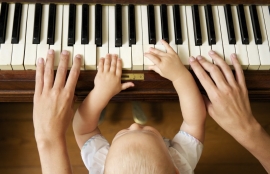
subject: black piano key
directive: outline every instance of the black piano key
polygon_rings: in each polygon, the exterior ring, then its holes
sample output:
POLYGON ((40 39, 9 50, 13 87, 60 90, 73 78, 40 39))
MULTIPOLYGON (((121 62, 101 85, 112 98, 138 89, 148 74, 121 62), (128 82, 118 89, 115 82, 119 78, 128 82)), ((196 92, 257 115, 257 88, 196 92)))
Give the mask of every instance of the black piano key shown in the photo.
POLYGON ((55 40, 55 29, 56 13, 56 4, 50 4, 49 7, 49 16, 48 23, 47 38, 47 44, 52 45, 54 44, 55 40))
POLYGON ((102 45, 102 8, 101 4, 96 4, 95 7, 95 43, 97 47, 101 47, 102 45))
POLYGON ((75 35, 76 29, 75 31, 76 27, 76 5, 74 4, 70 4, 69 7, 69 17, 68 32, 68 46, 73 46, 75 43, 75 39, 76 33, 75 35))
POLYGON ((81 34, 81 44, 88 44, 89 42, 89 5, 87 4, 83 4, 82 7, 82 19, 81 34))
POLYGON ((122 6, 120 4, 116 4, 115 7, 115 47, 121 47, 122 45, 122 6))
POLYGON ((259 23, 258 16, 257 12, 256 5, 250 5, 249 7, 251 18, 253 29, 253 31, 256 45, 257 44, 262 44, 262 37, 259 23))
POLYGON ((22 8, 22 4, 20 3, 16 3, 15 6, 14 18, 13 22, 12 37, 11 43, 13 44, 17 44, 19 43, 20 31, 21 16, 22 8))
POLYGON ((39 44, 40 42, 41 27, 42 17, 42 4, 38 3, 35 6, 35 16, 34 21, 33 36, 33 44, 39 44))
POLYGON ((236 44, 236 40, 235 35, 234 26, 232 17, 231 6, 228 4, 227 3, 224 7, 225 16, 226 20, 226 23, 228 35, 229 44, 236 44))
POLYGON ((7 24, 8 10, 9 4, 5 2, 4 1, 1 5, 0 23, 0 43, 5 43, 6 28, 7 24))
POLYGON ((244 8, 242 4, 241 4, 237 6, 237 10, 239 22, 241 36, 242 42, 242 44, 249 44, 249 39, 247 27, 245 15, 244 10, 244 8))
POLYGON ((181 23, 180 12, 179 5, 174 5, 173 8, 173 14, 174 26, 175 40, 175 44, 181 44, 183 43, 182 34, 181 23))
POLYGON ((217 44, 216 43, 216 41, 215 30, 213 18, 212 7, 211 5, 206 5, 205 8, 205 14, 207 27, 208 39, 209 45, 217 44))
POLYGON ((202 41, 201 28, 199 14, 198 5, 193 5, 192 8, 192 16, 194 29, 194 33, 195 45, 198 46, 202 45, 202 41))
POLYGON ((147 6, 148 22, 148 30, 149 40, 149 44, 156 44, 156 34, 155 25, 155 21, 154 6, 153 5, 149 5, 147 6))
POLYGON ((135 6, 131 4, 128 7, 128 20, 129 36, 129 46, 133 45, 131 44, 136 44, 136 34, 135 19, 135 6))
POLYGON ((168 24, 167 9, 167 5, 163 4, 160 7, 161 20, 161 24, 162 38, 164 40, 167 42, 169 42, 169 37, 168 28, 168 24))

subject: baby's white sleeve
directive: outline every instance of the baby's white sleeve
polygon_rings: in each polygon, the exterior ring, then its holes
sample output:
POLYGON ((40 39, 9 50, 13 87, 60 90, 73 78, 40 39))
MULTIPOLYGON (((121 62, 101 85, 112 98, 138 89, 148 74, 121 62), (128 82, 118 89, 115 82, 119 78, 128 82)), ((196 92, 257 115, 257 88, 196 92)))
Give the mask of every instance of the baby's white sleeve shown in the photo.
POLYGON ((179 169, 180 173, 193 173, 194 170, 201 156, 203 148, 203 144, 198 140, 194 137, 187 133, 183 131, 179 131, 175 136, 171 142, 171 146, 169 148, 169 152, 174 162, 175 166, 179 169))
POLYGON ((97 134, 89 139, 83 146, 81 150, 81 153, 82 159, 86 167, 91 174, 103 174, 104 170, 104 166, 107 154, 108 154, 109 147, 110 147, 108 142, 101 134, 97 134))

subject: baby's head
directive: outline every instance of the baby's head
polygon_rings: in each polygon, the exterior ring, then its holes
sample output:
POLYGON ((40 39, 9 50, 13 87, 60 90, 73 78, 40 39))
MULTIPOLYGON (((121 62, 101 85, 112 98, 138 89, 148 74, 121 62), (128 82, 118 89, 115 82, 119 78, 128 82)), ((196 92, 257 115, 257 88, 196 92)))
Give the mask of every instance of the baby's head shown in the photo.
POLYGON ((163 139, 157 130, 152 127, 148 126, 141 126, 135 123, 127 129, 122 130, 117 133, 113 140, 105 162, 105 174, 127 174, 131 173, 146 174, 174 174, 178 173, 171 159, 163 139))

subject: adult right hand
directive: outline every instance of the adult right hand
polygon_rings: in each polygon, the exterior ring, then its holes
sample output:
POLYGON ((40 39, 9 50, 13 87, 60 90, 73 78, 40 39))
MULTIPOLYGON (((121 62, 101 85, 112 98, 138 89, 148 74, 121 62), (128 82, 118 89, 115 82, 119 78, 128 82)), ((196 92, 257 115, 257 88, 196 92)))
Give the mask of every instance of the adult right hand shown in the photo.
POLYGON ((222 58, 212 51, 208 53, 215 63, 215 65, 207 61, 202 57, 198 55, 197 59, 190 58, 190 64, 195 73, 205 90, 209 98, 204 97, 206 108, 210 116, 226 131, 231 135, 243 146, 256 157, 268 172, 270 173, 270 137, 263 129, 253 116, 251 109, 244 77, 243 71, 239 63, 235 54, 231 55, 232 62, 235 70, 235 77, 229 67, 222 58), (205 71, 205 70, 210 73, 211 79, 209 76, 205 71))

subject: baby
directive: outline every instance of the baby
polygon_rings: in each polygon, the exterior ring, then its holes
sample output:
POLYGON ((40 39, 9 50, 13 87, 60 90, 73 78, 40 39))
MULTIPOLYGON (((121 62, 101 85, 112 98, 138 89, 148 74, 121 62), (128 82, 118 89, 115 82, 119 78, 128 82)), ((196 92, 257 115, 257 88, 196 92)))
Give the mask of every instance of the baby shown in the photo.
POLYGON ((85 165, 91 174, 109 173, 122 174, 128 174, 132 173, 141 174, 162 174, 193 173, 194 170, 202 153, 204 137, 204 129, 206 114, 205 106, 202 97, 194 80, 190 73, 181 62, 180 59, 168 43, 162 40, 162 43, 166 49, 166 53, 156 49, 152 48, 144 56, 148 58, 155 64, 149 67, 149 70, 153 70, 173 83, 175 89, 179 97, 183 120, 180 130, 171 141, 167 139, 163 139, 159 132, 154 128, 149 126, 142 126, 136 123, 132 124, 129 128, 119 131, 114 138, 111 144, 102 136, 98 126, 99 116, 112 97, 121 91, 134 86, 132 82, 121 83, 122 65, 121 59, 114 55, 106 55, 106 58, 101 58, 99 62, 97 74, 94 81, 95 86, 82 103, 75 114, 73 122, 73 127, 77 143, 80 148, 83 161, 85 165))

